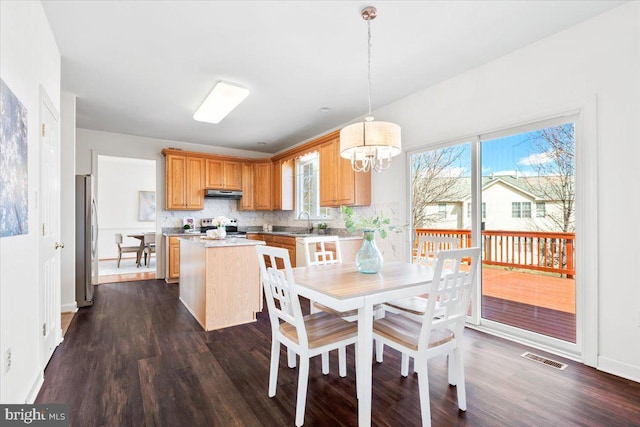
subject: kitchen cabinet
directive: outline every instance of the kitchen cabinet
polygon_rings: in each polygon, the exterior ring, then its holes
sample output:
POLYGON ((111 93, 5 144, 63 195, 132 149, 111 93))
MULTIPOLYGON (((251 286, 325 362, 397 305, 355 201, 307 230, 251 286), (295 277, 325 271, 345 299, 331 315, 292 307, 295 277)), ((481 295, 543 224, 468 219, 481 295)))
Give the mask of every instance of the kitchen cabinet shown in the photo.
POLYGON ((180 244, 177 236, 167 236, 167 244, 165 250, 166 255, 165 270, 165 281, 168 283, 175 283, 179 281, 180 271, 180 244))
MULTIPOLYGON (((247 236, 248 239, 259 240, 265 241, 266 245, 276 247, 283 248, 288 250, 291 264, 292 267, 296 267, 296 238, 291 236, 283 236, 267 234, 257 233, 248 233, 247 236)), ((283 265, 278 265, 278 268, 283 268, 283 265)))
POLYGON ((253 191, 254 210, 272 210, 272 166, 271 162, 261 162, 259 163, 254 163, 254 193, 253 191))
POLYGON ((238 210, 254 210, 254 178, 253 170, 254 168, 252 163, 242 163, 241 167, 242 197, 238 205, 238 210))
POLYGON ((273 183, 272 196, 272 210, 294 210, 294 160, 281 160, 283 159, 273 162, 273 172, 272 179, 273 183))
POLYGON ((175 154, 166 154, 166 210, 202 210, 204 207, 204 175, 203 171, 204 163, 204 158, 198 157, 175 154))
POLYGON ((237 190, 242 190, 242 177, 241 162, 224 160, 219 159, 207 158, 205 161, 205 188, 210 189, 237 190))
POLYGON ((320 181, 320 206, 325 207, 338 207, 342 205, 355 206, 367 206, 371 204, 371 176, 370 172, 354 172, 351 167, 350 161, 340 156, 340 145, 339 136, 319 145, 320 181))

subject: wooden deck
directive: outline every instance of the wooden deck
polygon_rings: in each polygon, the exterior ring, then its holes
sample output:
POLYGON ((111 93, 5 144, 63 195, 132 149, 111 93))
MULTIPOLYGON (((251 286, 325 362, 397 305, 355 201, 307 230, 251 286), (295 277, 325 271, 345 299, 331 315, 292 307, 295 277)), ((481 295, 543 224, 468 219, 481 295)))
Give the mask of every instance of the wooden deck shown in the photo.
POLYGON ((575 293, 575 279, 556 277, 550 275, 531 272, 510 271, 503 268, 499 268, 483 265, 482 288, 482 317, 486 319, 499 322, 549 336, 571 342, 575 342, 576 338, 575 293))

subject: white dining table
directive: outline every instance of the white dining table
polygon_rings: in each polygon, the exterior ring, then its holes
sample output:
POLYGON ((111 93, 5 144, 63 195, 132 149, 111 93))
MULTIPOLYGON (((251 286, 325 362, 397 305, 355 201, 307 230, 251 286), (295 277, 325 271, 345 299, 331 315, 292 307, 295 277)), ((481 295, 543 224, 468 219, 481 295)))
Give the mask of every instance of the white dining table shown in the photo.
POLYGON ((423 265, 399 262, 384 264, 381 272, 376 274, 364 274, 359 272, 355 263, 300 267, 292 270, 299 295, 339 311, 358 310, 358 349, 356 362, 358 395, 358 426, 371 426, 373 321, 373 308, 376 304, 426 293, 433 278, 433 268, 423 265))

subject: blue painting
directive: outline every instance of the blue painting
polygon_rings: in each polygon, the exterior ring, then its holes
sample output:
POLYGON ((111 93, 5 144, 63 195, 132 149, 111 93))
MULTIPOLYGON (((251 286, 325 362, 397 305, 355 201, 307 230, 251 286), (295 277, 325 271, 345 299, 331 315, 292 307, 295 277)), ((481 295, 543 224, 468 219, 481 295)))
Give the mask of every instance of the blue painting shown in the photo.
POLYGON ((27 110, 1 78, 0 80, 0 215, 0 237, 28 234, 28 141, 27 110))

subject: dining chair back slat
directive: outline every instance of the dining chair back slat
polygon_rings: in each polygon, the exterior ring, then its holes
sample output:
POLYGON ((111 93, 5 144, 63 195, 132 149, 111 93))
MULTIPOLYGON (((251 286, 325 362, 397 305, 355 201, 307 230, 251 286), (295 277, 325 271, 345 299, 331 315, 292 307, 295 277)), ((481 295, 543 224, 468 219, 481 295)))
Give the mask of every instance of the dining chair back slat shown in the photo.
POLYGON ((434 266, 437 259, 437 256, 440 251, 447 250, 457 249, 459 244, 458 239, 453 237, 428 235, 421 235, 420 234, 416 252, 416 263, 434 266))
POLYGON ((303 238, 303 242, 305 253, 306 266, 342 263, 342 258, 340 244, 338 236, 314 236, 303 238))

